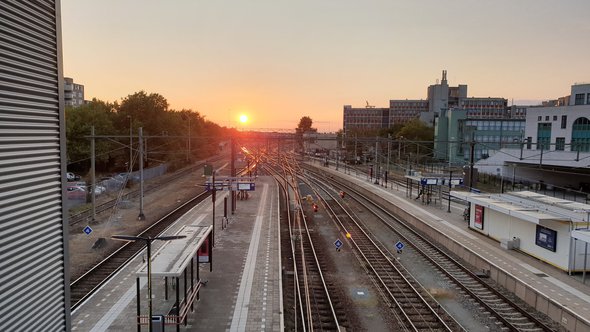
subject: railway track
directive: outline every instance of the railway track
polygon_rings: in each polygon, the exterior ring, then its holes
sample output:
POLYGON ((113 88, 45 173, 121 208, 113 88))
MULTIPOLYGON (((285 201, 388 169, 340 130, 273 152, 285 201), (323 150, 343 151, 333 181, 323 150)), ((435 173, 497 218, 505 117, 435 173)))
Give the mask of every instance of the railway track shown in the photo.
POLYGON ((334 179, 330 179, 332 186, 346 191, 348 196, 376 216, 408 246, 417 252, 435 268, 442 273, 452 282, 459 287, 471 298, 475 301, 486 311, 495 317, 504 329, 512 331, 555 331, 550 326, 533 315, 520 305, 516 304, 500 292, 484 281, 455 258, 443 251, 436 245, 416 231, 410 226, 382 207, 374 203, 358 192, 354 188, 334 179))
POLYGON ((326 184, 312 179, 313 185, 324 192, 318 194, 324 206, 346 234, 347 240, 356 251, 373 276, 375 283, 385 300, 390 306, 400 325, 400 329, 410 331, 459 331, 464 330, 411 275, 397 260, 391 259, 384 245, 373 239, 371 235, 367 232, 357 218, 348 212, 332 193, 330 188, 326 184))
POLYGON ((282 214, 281 231, 282 249, 284 253, 290 253, 290 257, 284 261, 284 273, 283 277, 286 325, 286 330, 319 331, 341 331, 341 326, 346 326, 346 315, 341 305, 337 311, 333 302, 340 302, 333 299, 333 294, 336 293, 335 286, 326 281, 322 272, 322 258, 314 246, 315 234, 308 225, 299 193, 296 176, 292 169, 282 174, 279 170, 267 167, 268 171, 274 176, 282 190, 283 201, 282 206, 286 208, 282 214))

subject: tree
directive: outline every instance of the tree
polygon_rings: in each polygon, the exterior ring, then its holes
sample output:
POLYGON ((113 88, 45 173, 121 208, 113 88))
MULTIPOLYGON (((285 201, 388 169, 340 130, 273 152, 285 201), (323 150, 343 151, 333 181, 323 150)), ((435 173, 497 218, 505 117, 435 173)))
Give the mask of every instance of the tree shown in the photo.
POLYGON ((434 137, 434 128, 428 126, 423 122, 418 119, 415 119, 408 122, 396 133, 395 137, 404 137, 404 139, 412 140, 417 141, 433 141, 434 137))
POLYGON ((298 125, 296 129, 296 132, 302 134, 308 131, 312 131, 317 132, 317 129, 311 127, 313 122, 312 120, 309 116, 305 116, 300 119, 300 120, 298 125))
POLYGON ((415 119, 406 123, 397 133, 395 137, 397 139, 403 138, 404 141, 410 141, 413 143, 408 145, 406 151, 423 155, 429 155, 432 153, 434 136, 434 128, 427 125, 418 119, 415 119))
MULTIPOLYGON (((91 155, 90 146, 90 138, 85 137, 91 135, 91 127, 95 126, 95 135, 108 135, 115 132, 113 121, 117 105, 95 99, 87 104, 76 107, 68 107, 65 109, 66 139, 68 164, 76 171, 84 171, 89 168, 91 155)), ((96 152, 95 150, 97 164, 108 163, 112 150, 117 148, 111 142, 101 139, 95 141, 96 152)))
POLYGON ((309 116, 305 116, 300 119, 298 126, 295 130, 296 141, 299 149, 301 151, 305 150, 304 149, 304 142, 303 137, 304 133, 311 131, 312 132, 317 132, 317 129, 311 127, 313 122, 312 120, 309 116))
POLYGON ((118 110, 120 123, 124 124, 123 128, 128 129, 128 115, 132 120, 132 124, 133 128, 143 127, 144 135, 160 135, 170 129, 170 118, 166 115, 169 105, 166 99, 161 95, 157 93, 152 93, 148 94, 144 91, 139 91, 123 99, 118 110))

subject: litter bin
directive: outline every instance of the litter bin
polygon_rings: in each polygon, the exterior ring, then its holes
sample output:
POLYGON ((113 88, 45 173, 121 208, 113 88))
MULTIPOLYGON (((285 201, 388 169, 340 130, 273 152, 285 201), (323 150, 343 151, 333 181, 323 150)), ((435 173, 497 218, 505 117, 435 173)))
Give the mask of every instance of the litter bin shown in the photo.
POLYGON ((152 318, 152 331, 155 332, 164 332, 165 330, 165 317, 162 315, 153 315, 152 318))

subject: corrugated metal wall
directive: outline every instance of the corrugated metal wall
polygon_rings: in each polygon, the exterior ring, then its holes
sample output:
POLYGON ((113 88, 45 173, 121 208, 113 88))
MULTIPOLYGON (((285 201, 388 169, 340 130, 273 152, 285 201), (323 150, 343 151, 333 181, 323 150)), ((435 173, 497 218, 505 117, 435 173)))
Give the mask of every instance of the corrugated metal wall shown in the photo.
POLYGON ((59 11, 59 0, 14 1, 0 0, 0 331, 59 331, 69 329, 69 292, 67 244, 63 242, 67 235, 67 228, 64 224, 64 217, 62 188, 65 151, 61 55, 61 27, 59 11))

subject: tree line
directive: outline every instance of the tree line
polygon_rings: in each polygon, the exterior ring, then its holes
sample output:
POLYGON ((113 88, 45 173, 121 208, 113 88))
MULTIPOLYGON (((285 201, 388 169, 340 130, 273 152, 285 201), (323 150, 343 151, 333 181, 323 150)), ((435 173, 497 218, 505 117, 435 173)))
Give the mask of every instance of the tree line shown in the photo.
POLYGON ((91 125, 95 127, 95 136, 109 136, 95 140, 96 166, 97 172, 123 172, 128 170, 130 131, 133 137, 133 169, 138 170, 138 128, 142 127, 146 145, 145 167, 167 162, 172 169, 181 167, 189 161, 207 158, 219 152, 219 144, 224 138, 229 136, 234 129, 228 129, 208 120, 198 112, 190 109, 175 110, 170 108, 166 98, 159 94, 140 91, 126 97, 119 102, 108 102, 96 99, 77 107, 66 107, 65 115, 68 170, 86 175, 90 168, 91 125), (190 151, 188 140, 190 132, 190 151))

